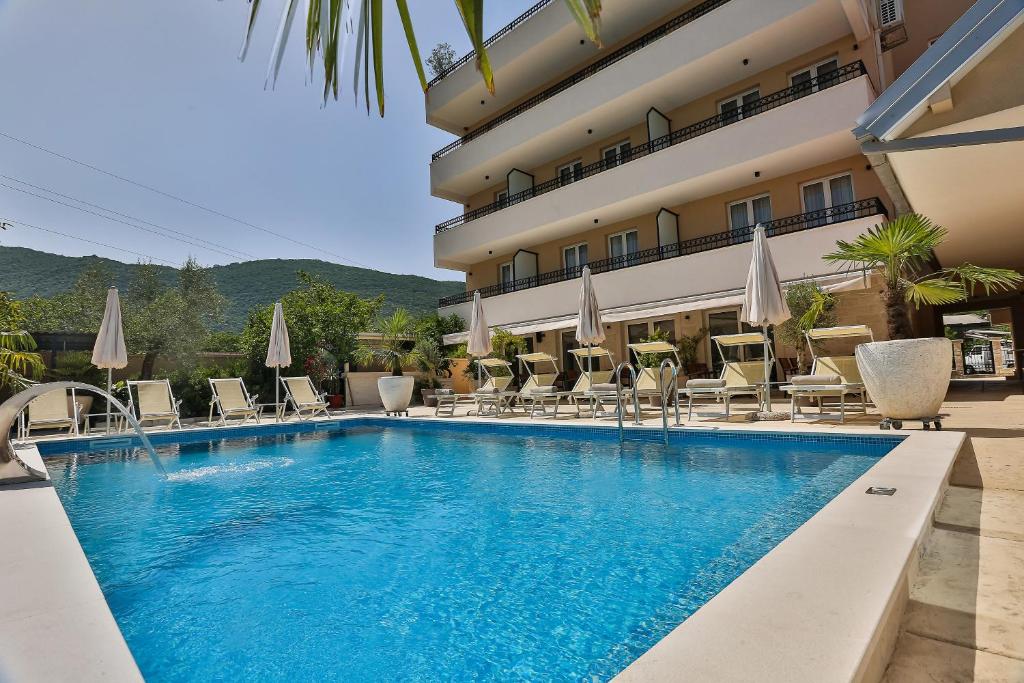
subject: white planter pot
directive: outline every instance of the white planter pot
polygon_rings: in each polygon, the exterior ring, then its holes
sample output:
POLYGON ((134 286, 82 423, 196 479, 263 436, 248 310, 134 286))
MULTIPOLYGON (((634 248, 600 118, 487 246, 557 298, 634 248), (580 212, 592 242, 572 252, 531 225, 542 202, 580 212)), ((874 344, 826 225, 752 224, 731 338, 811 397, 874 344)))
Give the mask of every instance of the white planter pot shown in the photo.
POLYGON ((386 412, 403 412, 407 410, 412 398, 415 378, 411 376, 388 376, 377 379, 379 393, 386 412))
POLYGON ((857 363, 868 393, 883 417, 898 420, 932 417, 937 416, 949 386, 952 364, 952 346, 950 340, 943 338, 924 338, 866 343, 858 345, 855 352, 857 363))

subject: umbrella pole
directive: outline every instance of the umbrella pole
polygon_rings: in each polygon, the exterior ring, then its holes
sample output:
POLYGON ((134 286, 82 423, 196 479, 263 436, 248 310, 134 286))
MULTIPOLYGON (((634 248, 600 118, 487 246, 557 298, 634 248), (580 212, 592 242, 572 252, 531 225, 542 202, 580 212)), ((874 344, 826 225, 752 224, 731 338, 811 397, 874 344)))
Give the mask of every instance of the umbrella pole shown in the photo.
POLYGON ((764 359, 765 395, 765 411, 770 413, 772 409, 771 405, 770 368, 768 334, 768 326, 765 324, 761 324, 764 341, 763 349, 764 359))
POLYGON ((280 386, 279 377, 279 366, 275 366, 275 422, 280 422, 280 418, 281 412, 280 408, 279 391, 280 386))
POLYGON ((109 435, 110 431, 110 423, 111 415, 110 408, 111 410, 110 396, 112 392, 112 368, 108 368, 107 388, 106 409, 106 434, 109 435))

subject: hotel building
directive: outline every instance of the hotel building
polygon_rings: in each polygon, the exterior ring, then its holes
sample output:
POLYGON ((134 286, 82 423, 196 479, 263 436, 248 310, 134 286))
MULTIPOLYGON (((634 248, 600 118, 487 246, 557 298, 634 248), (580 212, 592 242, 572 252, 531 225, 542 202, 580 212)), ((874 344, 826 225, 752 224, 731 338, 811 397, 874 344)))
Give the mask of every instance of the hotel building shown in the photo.
MULTIPOLYGON (((626 358, 626 344, 662 331, 675 341, 704 329, 711 335, 741 331, 740 300, 749 262, 753 226, 764 224, 781 279, 787 282, 810 280, 838 294, 839 324, 870 324, 877 340, 887 335, 878 284, 861 272, 847 272, 821 260, 842 239, 849 239, 909 208, 884 154, 865 151, 853 128, 878 98, 973 4, 967 0, 708 0, 604 0, 601 50, 587 41, 562 1, 543 0, 488 40, 497 93, 488 95, 470 54, 433 80, 426 94, 426 121, 460 137, 433 155, 430 169, 431 193, 461 205, 454 217, 435 226, 434 264, 466 273, 466 292, 439 301, 440 314, 458 313, 468 322, 473 291, 480 290, 489 324, 523 336, 532 350, 552 352, 570 372, 581 268, 589 263, 606 325, 607 345, 618 361, 626 358)), ((699 347, 698 360, 713 373, 719 362, 706 336, 699 347)))

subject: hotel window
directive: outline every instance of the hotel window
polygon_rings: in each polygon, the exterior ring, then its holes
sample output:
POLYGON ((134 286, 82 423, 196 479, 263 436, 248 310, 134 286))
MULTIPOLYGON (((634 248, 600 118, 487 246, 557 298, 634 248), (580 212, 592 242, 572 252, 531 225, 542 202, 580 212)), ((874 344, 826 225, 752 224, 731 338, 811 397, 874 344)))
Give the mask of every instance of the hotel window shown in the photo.
POLYGON ((572 269, 581 267, 588 263, 588 246, 586 242, 574 245, 563 248, 563 263, 565 269, 572 269))
POLYGON ((669 343, 676 344, 675 323, 673 319, 664 319, 651 322, 645 322, 630 324, 627 327, 627 335, 630 343, 640 343, 654 336, 656 332, 659 332, 668 339, 669 343))
POLYGON ((507 188, 506 190, 502 190, 495 193, 495 203, 500 207, 504 207, 508 205, 508 193, 507 188))
POLYGON ((899 23, 903 20, 903 4, 902 0, 879 0, 879 19, 881 27, 884 29, 899 23))
POLYGON ((838 67, 838 60, 835 56, 817 63, 807 68, 798 71, 790 75, 790 84, 797 87, 795 97, 801 97, 835 85, 837 81, 838 67))
MULTIPOLYGON (((750 198, 728 204, 728 217, 730 231, 736 231, 761 223, 766 223, 772 220, 772 212, 770 196, 767 194, 750 198)), ((738 238, 750 237, 748 235, 737 235, 738 238)))
POLYGON ((718 105, 719 113, 723 115, 722 125, 728 125, 754 113, 752 107, 756 101, 760 98, 759 89, 755 88, 722 101, 718 105))
POLYGON ((853 210, 836 211, 835 207, 842 207, 854 203, 854 191, 852 177, 848 172, 803 184, 801 188, 801 194, 804 212, 815 214, 807 221, 810 228, 830 223, 848 220, 854 217, 853 210))
POLYGON ((499 265, 499 282, 503 291, 509 291, 514 275, 513 262, 507 262, 499 265))
POLYGON ((583 165, 581 160, 577 160, 568 164, 558 167, 557 174, 561 185, 565 185, 582 178, 582 173, 583 165))
POLYGON ((609 243, 609 254, 611 258, 615 260, 613 267, 619 267, 630 264, 632 256, 639 252, 638 230, 629 230, 623 232, 611 235, 608 239, 609 243))
POLYGON ((601 154, 607 169, 628 161, 631 148, 631 144, 629 140, 625 140, 603 150, 601 154))

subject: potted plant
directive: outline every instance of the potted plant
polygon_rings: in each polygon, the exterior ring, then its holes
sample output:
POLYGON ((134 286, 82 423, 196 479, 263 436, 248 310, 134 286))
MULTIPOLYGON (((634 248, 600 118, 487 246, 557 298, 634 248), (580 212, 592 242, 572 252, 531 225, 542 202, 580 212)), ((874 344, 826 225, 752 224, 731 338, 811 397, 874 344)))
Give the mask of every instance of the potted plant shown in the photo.
POLYGON ((429 337, 419 337, 414 350, 417 356, 416 361, 420 369, 425 375, 419 383, 423 404, 427 406, 435 406, 434 394, 441 385, 438 377, 451 377, 450 367, 451 361, 442 351, 435 340, 429 337))
MULTIPOLYGON (((336 389, 337 370, 338 364, 336 357, 323 347, 316 349, 313 355, 307 358, 304 364, 305 371, 313 382, 318 391, 322 391, 325 385, 329 383, 336 389)), ((335 391, 327 395, 330 407, 336 409, 341 407, 341 395, 335 391)))
MULTIPOLYGON (((809 282, 793 284, 786 291, 786 298, 792 317, 775 327, 776 340, 795 349, 797 370, 801 374, 809 373, 805 332, 818 327, 830 327, 836 325, 835 307, 836 303, 836 296, 823 290, 816 284, 809 282)), ((820 351, 820 346, 815 345, 815 349, 820 351)))
POLYGON ((941 305, 963 301, 979 286, 987 293, 1015 289, 1024 279, 1017 271, 966 264, 930 271, 934 251, 945 239, 947 231, 921 215, 906 214, 894 220, 874 227, 851 242, 839 241, 835 252, 825 255, 825 260, 873 270, 883 278, 884 286, 883 295, 889 340, 858 345, 855 352, 859 368, 868 392, 884 417, 897 420, 933 417, 937 415, 949 384, 952 355, 951 342, 946 337, 913 339, 908 306, 941 305))
POLYGON ((417 363, 419 358, 419 351, 411 345, 415 328, 413 319, 405 309, 397 308, 390 317, 378 321, 377 330, 381 335, 380 346, 362 345, 356 349, 354 356, 359 363, 367 365, 377 365, 391 371, 391 376, 378 378, 378 389, 381 400, 387 412, 406 412, 411 401, 414 387, 415 377, 403 375, 403 367, 417 363))

